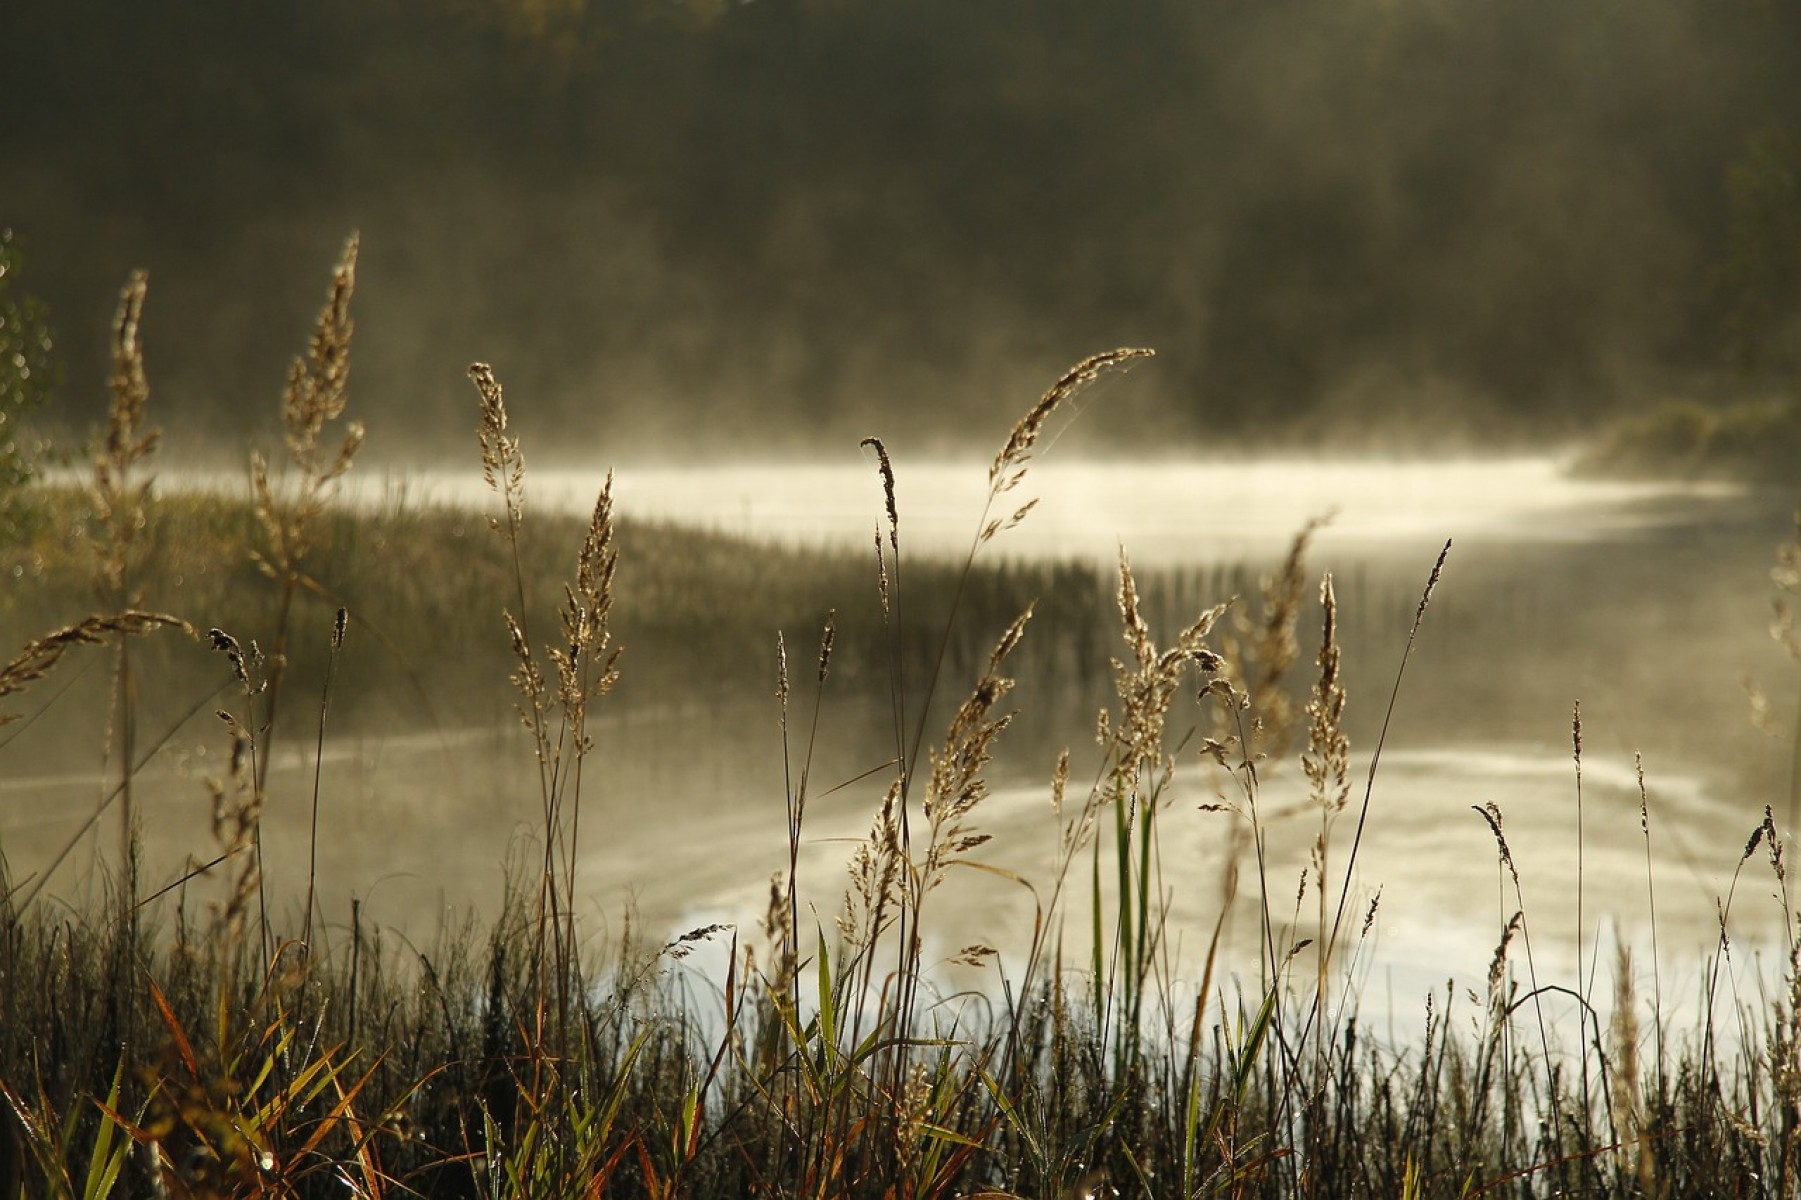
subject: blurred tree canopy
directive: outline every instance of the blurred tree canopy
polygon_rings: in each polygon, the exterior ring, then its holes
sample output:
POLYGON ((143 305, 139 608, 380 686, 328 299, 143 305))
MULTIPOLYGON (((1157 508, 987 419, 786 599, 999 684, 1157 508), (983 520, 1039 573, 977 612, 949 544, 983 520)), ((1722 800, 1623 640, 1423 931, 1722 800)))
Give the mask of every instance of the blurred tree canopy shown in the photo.
POLYGON ((1772 126, 1759 131, 1729 170, 1730 222, 1724 276, 1731 306, 1728 318, 1737 363, 1751 372, 1775 371, 1801 383, 1801 144, 1786 128, 1772 126))
POLYGON ((958 445, 973 418, 997 428, 1076 356, 1122 343, 1156 345, 1161 356, 1125 389, 1148 408, 1120 414, 1120 445, 1153 418, 1164 442, 1291 438, 1556 438, 1666 395, 1716 396, 1794 364, 1793 145, 1801 126, 1801 6, 1754 0, 832 0, 326 0, 273 13, 219 0, 164 6, 46 0, 15 6, 0 53, 0 206, 34 240, 34 279, 66 327, 74 397, 99 397, 110 296, 133 265, 156 272, 159 388, 169 418, 236 437, 268 407, 335 248, 352 227, 364 233, 358 374, 379 444, 384 405, 460 445, 461 364, 491 358, 571 447, 587 438, 727 447, 843 444, 873 430, 958 445))

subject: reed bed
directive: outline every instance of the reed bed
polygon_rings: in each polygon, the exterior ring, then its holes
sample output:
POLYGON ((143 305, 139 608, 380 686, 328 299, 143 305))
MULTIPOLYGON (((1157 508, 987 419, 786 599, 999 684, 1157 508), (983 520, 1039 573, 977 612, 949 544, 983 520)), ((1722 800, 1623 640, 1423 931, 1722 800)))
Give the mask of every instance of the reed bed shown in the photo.
MULTIPOLYGON (((81 544, 106 612, 61 622, 0 668, 0 706, 47 694, 74 653, 113 654, 107 701, 120 837, 107 892, 82 911, 54 907, 37 878, 0 877, 0 1188, 6 1196, 888 1197, 1792 1196, 1801 1185, 1801 936, 1792 937, 1773 992, 1745 998, 1727 988, 1733 899, 1756 872, 1787 897, 1786 844, 1771 812, 1748 834, 1695 1027, 1681 1028, 1622 951, 1609 989, 1595 955, 1569 980, 1541 979, 1502 812, 1480 807, 1517 906, 1501 914, 1486 988, 1428 996, 1422 1037, 1398 1046, 1372 1034, 1355 985, 1379 904, 1352 887, 1364 838, 1381 823, 1383 719, 1363 778, 1351 770, 1338 586, 1309 572, 1305 529, 1285 563, 1245 599, 1211 598, 1171 623, 1148 606, 1126 553, 1108 585, 1079 568, 1001 569, 987 559, 1030 509, 1011 500, 1042 434, 1081 389, 1149 355, 1126 349, 1084 359, 1052 385, 1003 441, 965 560, 945 567, 908 556, 900 465, 872 441, 888 498, 862 578, 837 578, 842 557, 770 552, 766 575, 728 581, 746 605, 732 622, 698 611, 678 569, 714 570, 721 543, 690 531, 619 525, 609 478, 585 523, 541 521, 527 505, 530 479, 498 369, 473 366, 480 459, 496 497, 488 525, 446 510, 349 519, 331 501, 362 440, 347 411, 354 240, 283 400, 285 468, 254 460, 243 506, 157 495, 136 478, 155 448, 136 329, 147 286, 134 278, 121 305, 114 421, 88 496, 46 495, 16 561, 58 578, 81 544), (358 714, 333 704, 346 642, 369 638, 402 668, 482 637, 500 648, 470 667, 505 685, 530 744, 539 828, 497 920, 442 929, 428 944, 374 926, 316 924, 314 887, 291 923, 270 910, 259 837, 273 750, 294 742, 312 749, 358 714), (771 655, 789 849, 759 929, 720 924, 599 946, 580 915, 582 825, 592 822, 593 724, 658 648, 697 638, 723 662, 771 655), (132 777, 156 752, 137 679, 197 659, 194 710, 212 712, 224 750, 208 791, 215 843, 187 877, 149 896, 133 867, 132 777), (1030 879, 993 865, 984 819, 995 753, 1034 694, 1023 679, 1108 685, 1093 741, 1044 765, 1059 854, 1048 876, 1030 879), (836 909, 805 905, 800 849, 816 804, 819 713, 845 686, 877 690, 885 757, 866 779, 870 830, 851 855, 836 909), (1164 858, 1178 760, 1216 771, 1230 852, 1211 938, 1197 961, 1179 960, 1167 919, 1183 865, 1164 858), (962 945, 951 974, 933 946, 957 878, 986 876, 1030 898, 1031 936, 1020 946, 962 945), (1273 822, 1316 829, 1299 896, 1266 858, 1273 822), (1229 909, 1248 895, 1260 915, 1253 960, 1237 961, 1223 933, 1229 909), (812 574, 864 597, 867 625, 818 609, 812 574), (1298 810, 1274 812, 1263 781, 1284 762, 1308 784, 1298 810), (1544 1009, 1560 998, 1587 1014, 1573 1035, 1549 1028, 1544 1009), (634 600, 636 560, 662 554, 662 582, 634 600), (1088 643, 1100 605, 1120 632, 1111 652, 1088 643), (407 589, 412 622, 382 620, 384 596, 407 589), (721 966, 707 975, 673 969, 704 946, 721 966)), ((1418 600, 1384 692, 1391 714, 1416 640, 1431 636, 1433 590, 1455 563, 1450 548, 1421 570, 1418 600)), ((334 834, 314 819, 309 876, 334 834)), ((1580 711, 1571 738, 1580 788, 1580 711)))

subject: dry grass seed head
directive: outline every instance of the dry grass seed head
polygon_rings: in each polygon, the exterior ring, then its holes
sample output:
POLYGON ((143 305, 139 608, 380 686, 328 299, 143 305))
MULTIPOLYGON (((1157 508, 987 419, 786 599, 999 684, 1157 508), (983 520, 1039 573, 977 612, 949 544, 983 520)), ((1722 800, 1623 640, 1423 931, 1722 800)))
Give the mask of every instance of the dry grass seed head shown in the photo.
POLYGON ((1250 706, 1251 724, 1261 735, 1257 749, 1270 757, 1285 754, 1292 740, 1296 723, 1295 704, 1282 683, 1299 657, 1298 626, 1307 579, 1306 556, 1316 533, 1334 518, 1330 512, 1309 519, 1294 536, 1281 568, 1261 582, 1261 613, 1256 616, 1241 608, 1235 621, 1234 654, 1242 678, 1243 692, 1250 706))
POLYGON ((1502 812, 1494 801, 1489 801, 1481 806, 1472 805, 1472 810, 1478 813, 1490 827, 1496 841, 1501 862, 1506 866, 1517 888, 1519 881, 1519 876, 1509 847, 1503 832, 1502 812))
POLYGON ((931 1073, 924 1062, 915 1061, 909 1067, 895 1104, 895 1122, 893 1130, 896 1157, 903 1172, 910 1172, 918 1155, 931 1112, 934 1083, 931 1073))
POLYGON ((227 779, 209 778, 205 783, 212 803, 212 832, 223 857, 240 857, 241 864, 232 876, 225 899, 214 906, 214 917, 224 938, 223 945, 233 952, 241 945, 246 917, 260 881, 260 866, 257 854, 247 853, 254 843, 262 809, 261 796, 257 791, 252 768, 254 748, 250 732, 230 714, 222 711, 217 714, 227 726, 232 740, 227 779))
POLYGON ((1359 933, 1360 940, 1368 937, 1377 918, 1381 896, 1381 888, 1379 887, 1372 897, 1359 933))
POLYGON ((565 600, 561 619, 567 650, 553 650, 550 655, 558 674, 558 700, 579 723, 588 700, 608 692, 617 681, 618 648, 612 647, 609 621, 612 604, 612 587, 617 565, 612 502, 613 475, 609 472, 598 496, 580 551, 574 583, 564 585, 565 600))
POLYGON ((1021 480, 1046 423, 1055 410, 1107 371, 1140 358, 1154 357, 1155 351, 1147 348, 1122 348, 1085 358, 1070 369, 1052 385, 1016 424, 1009 438, 991 466, 989 473, 991 496, 997 496, 1015 487, 1021 480))
POLYGON ((135 270, 122 291, 112 330, 113 371, 110 380, 112 403, 98 467, 102 488, 116 481, 114 476, 151 452, 160 436, 158 430, 140 431, 149 393, 139 326, 147 293, 147 273, 135 270))
POLYGON ((1790 1111, 1801 1106, 1801 931, 1789 931, 1786 1001, 1779 997, 1774 1004, 1776 1019, 1773 1023, 1770 1051, 1771 1074, 1778 1096, 1790 1111))
POLYGON ((355 269, 360 240, 353 234, 348 240, 333 273, 327 300, 317 317, 306 354, 292 363, 282 405, 284 436, 292 462, 311 475, 322 476, 322 482, 342 474, 363 438, 362 426, 352 423, 336 456, 329 465, 318 458, 318 439, 326 424, 341 417, 345 408, 350 364, 349 352, 355 325, 348 312, 355 285, 355 269))
POLYGON ((884 619, 891 614, 891 584, 879 524, 874 537, 878 569, 878 590, 884 619))
POLYGON ((792 912, 787 902, 786 875, 782 870, 771 874, 769 896, 765 914, 762 920, 762 930, 773 951, 778 971, 792 967, 791 949, 793 934, 792 912))
POLYGON ((311 528, 331 497, 333 483, 348 472, 366 436, 363 424, 350 421, 336 450, 329 459, 322 455, 319 442, 326 426, 342 416, 347 403, 351 342, 355 327, 348 310, 354 290, 358 238, 352 234, 335 268, 326 302, 316 318, 306 353, 293 359, 281 403, 283 437, 289 464, 299 477, 280 497, 270 479, 269 463, 260 452, 251 456, 252 507, 269 547, 268 553, 253 551, 251 556, 266 577, 292 579, 311 550, 311 528))
MULTIPOLYGON (((112 616, 91 616, 27 643, 11 662, 0 668, 0 696, 14 694, 46 676, 54 669, 69 650, 78 646, 103 644, 110 639, 144 635, 160 628, 176 628, 193 633, 185 622, 171 615, 132 610, 112 616)), ((17 718, 0 713, 0 725, 17 718)))
POLYGON ((785 643, 785 635, 778 629, 777 640, 777 660, 778 674, 776 698, 783 714, 784 724, 790 691, 788 660, 785 643))
POLYGON ((835 609, 831 609, 828 613, 822 629, 817 668, 817 682, 823 684, 827 679, 830 662, 835 643, 835 609))
POLYGON ((892 921, 895 909, 904 899, 903 884, 905 873, 898 815, 903 783, 897 779, 890 783, 867 838, 854 850, 849 869, 850 880, 838 924, 841 936, 851 946, 871 946, 892 921))
MULTIPOLYGON (((895 475, 889 455, 882 440, 876 437, 868 437, 861 440, 860 447, 873 449, 878 458, 878 467, 883 487, 886 513, 889 527, 889 545, 898 555, 898 509, 896 495, 895 475)), ((877 538, 878 554, 880 554, 880 533, 878 528, 877 538)))
POLYGON ((1760 823, 1749 837, 1741 857, 1741 865, 1753 856, 1766 835, 1766 824, 1760 823))
POLYGON ((1140 669, 1148 669, 1157 657, 1147 622, 1143 618, 1128 554, 1122 546, 1119 552, 1119 568, 1120 580, 1117 597, 1118 608, 1122 619, 1124 636, 1140 669))
POLYGON ((1063 813, 1070 771, 1070 752, 1066 746, 1061 750, 1051 785, 1051 803, 1054 820, 1060 829, 1063 847, 1067 850, 1072 846, 1078 835, 1078 823, 1073 821, 1065 825, 1063 813))
POLYGON ((1523 926, 1523 912, 1516 910, 1505 926, 1492 956, 1487 978, 1489 994, 1493 1003, 1499 995, 1510 943, 1523 926))
POLYGON ((1008 658, 1021 642, 1033 611, 1030 607, 1010 624, 992 651, 987 670, 953 718, 941 749, 932 752, 932 769, 923 808, 932 832, 922 875, 924 891, 937 886, 950 862, 989 841, 989 835, 970 832, 967 819, 988 793, 983 771, 991 760, 995 743, 1011 722, 1012 714, 994 715, 996 708, 1012 689, 1014 681, 1001 673, 1008 658))
POLYGON ((1435 561, 1417 608, 1412 631, 1417 632, 1436 588, 1442 578, 1444 566, 1454 542, 1448 538, 1435 561))
POLYGON ((720 933, 735 932, 735 927, 727 924, 714 923, 685 932, 675 939, 665 944, 662 951, 663 955, 673 961, 680 961, 688 957, 699 944, 710 941, 720 933))
POLYGON ((517 665, 510 678, 523 700, 517 707, 526 731, 536 734, 543 726, 543 718, 550 708, 551 696, 542 671, 532 650, 522 625, 510 610, 502 610, 517 665))
POLYGON ((979 968, 998 957, 998 950, 983 943, 973 943, 963 947, 950 961, 956 964, 974 968, 979 968))
POLYGON ((116 599, 130 604, 131 598, 124 595, 133 544, 147 523, 145 506, 150 486, 147 482, 132 486, 128 481, 131 468, 154 450, 160 438, 160 431, 142 429, 149 393, 139 327, 147 291, 147 274, 137 270, 122 289, 113 327, 113 369, 110 381, 112 396, 106 433, 94 460, 94 480, 90 492, 96 518, 109 535, 99 546, 102 581, 116 599))
POLYGON ((1124 636, 1133 656, 1131 665, 1114 659, 1115 690, 1122 707, 1116 720, 1103 710, 1096 725, 1099 742, 1113 748, 1119 770, 1133 776, 1144 767, 1161 763, 1163 731, 1168 712, 1175 699, 1183 670, 1191 665, 1204 673, 1216 672, 1225 661, 1205 644, 1226 606, 1220 605, 1205 611, 1179 635, 1173 648, 1159 652, 1141 610, 1129 558, 1121 549, 1118 601, 1124 636))
MULTIPOLYGON (((509 522, 516 526, 523 518, 524 492, 524 467, 518 439, 507 435, 508 420, 502 387, 489 363, 475 362, 467 370, 480 396, 481 420, 478 432, 485 483, 505 499, 509 522)), ((499 531, 498 520, 490 519, 490 527, 499 531)))
POLYGON ((1648 836, 1648 792, 1641 753, 1635 750, 1634 755, 1635 771, 1640 802, 1640 809, 1641 831, 1648 836))
POLYGON ((1774 822, 1772 805, 1765 805, 1764 810, 1763 832, 1772 870, 1779 884, 1786 890, 1786 869, 1782 839, 1774 822))
POLYGON ((1326 812, 1341 812, 1349 798, 1349 742, 1342 725, 1346 694, 1340 679, 1340 650, 1337 640, 1337 605, 1330 573, 1321 580, 1320 591, 1323 620, 1322 640, 1318 656, 1319 674, 1306 710, 1309 721, 1308 747, 1302 756, 1303 771, 1309 781, 1314 801, 1326 812))
POLYGON ((262 652, 254 639, 247 650, 231 635, 216 627, 209 630, 208 636, 212 649, 226 656, 231 665, 233 673, 247 696, 259 694, 267 684, 259 678, 257 669, 262 661, 262 652))
POLYGON ((1633 964, 1630 946, 1622 941, 1617 947, 1614 1009, 1609 1024, 1609 1056, 1614 1066, 1610 1099, 1613 1107, 1613 1122, 1623 1138, 1635 1138, 1641 1125, 1640 1099, 1639 1029, 1633 964))
POLYGON ((604 622, 610 611, 612 595, 612 584, 617 564, 617 552, 614 542, 614 526, 612 493, 614 477, 609 469, 598 495, 579 555, 575 590, 596 621, 604 622))

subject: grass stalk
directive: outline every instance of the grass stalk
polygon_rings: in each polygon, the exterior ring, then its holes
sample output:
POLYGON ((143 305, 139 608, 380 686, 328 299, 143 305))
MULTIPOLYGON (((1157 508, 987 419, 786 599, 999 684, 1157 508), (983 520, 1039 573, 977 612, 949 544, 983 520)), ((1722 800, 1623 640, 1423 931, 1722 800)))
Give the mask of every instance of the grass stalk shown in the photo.
POLYGON ((309 958, 313 951, 312 933, 316 907, 319 819, 326 733, 332 690, 339 658, 344 644, 348 622, 348 610, 339 608, 334 619, 326 675, 322 686, 315 745, 313 781, 309 823, 307 881, 301 944, 309 958))

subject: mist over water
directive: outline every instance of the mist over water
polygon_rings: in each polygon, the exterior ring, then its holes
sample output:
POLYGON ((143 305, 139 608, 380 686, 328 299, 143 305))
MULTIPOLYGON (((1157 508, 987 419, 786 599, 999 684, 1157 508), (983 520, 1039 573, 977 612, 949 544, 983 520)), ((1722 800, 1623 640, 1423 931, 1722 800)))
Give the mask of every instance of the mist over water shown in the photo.
MULTIPOLYGON (((1345 855, 1395 669, 1431 563, 1448 535, 1457 539, 1396 702, 1352 895, 1359 917, 1380 888, 1380 909, 1359 966, 1405 1010, 1449 975, 1478 985, 1501 927, 1518 904, 1476 805, 1502 809, 1542 970, 1573 969, 1578 844, 1589 956, 1619 937, 1645 953, 1650 921, 1634 752, 1644 753, 1661 953, 1690 971, 1717 935, 1716 908, 1766 803, 1786 808, 1788 746, 1752 729, 1744 679, 1768 689, 1778 724, 1794 712, 1794 668, 1767 634, 1770 559, 1786 520, 1780 499, 1733 486, 1571 482, 1544 458, 1409 465, 1331 462, 1091 463, 1051 458, 1029 476, 1040 506, 983 553, 1114 561, 1122 544, 1132 554, 1159 635, 1272 570, 1305 517, 1336 508, 1308 560, 1337 582, 1357 788, 1333 830, 1334 855, 1345 855), (1583 824, 1579 837, 1569 714, 1579 699, 1584 711, 1583 824)), ((726 694, 705 677, 632 703, 600 702, 584 803, 581 907, 603 928, 656 940, 714 921, 754 930, 785 857, 783 748, 772 696, 726 694)), ((538 818, 528 740, 498 702, 491 722, 398 734, 367 727, 336 730, 319 767, 329 846, 319 886, 332 927, 343 930, 354 897, 364 920, 420 938, 463 912, 496 912, 509 868, 529 877, 538 818)), ((883 505, 873 466, 619 468, 614 497, 626 520, 691 522, 774 542, 865 546, 883 505)), ((1041 677, 1014 695, 1025 714, 995 765, 996 792, 978 814, 989 862, 1046 882, 1058 844, 1047 784, 1060 745, 1074 750, 1078 804, 1101 687, 1070 705, 1041 677)), ((882 764, 888 719, 882 697, 834 691, 823 708, 802 863, 803 890, 827 923, 837 907, 851 846, 866 833, 886 775, 830 790, 882 764)), ((1219 911, 1234 818, 1201 805, 1245 802, 1233 780, 1183 754, 1164 831, 1173 942, 1198 952, 1219 911)), ((69 836, 105 789, 89 771, 20 769, 17 747, 0 783, 0 831, 15 878, 29 878, 69 836)), ((897 465, 903 554, 951 558, 967 550, 987 484, 983 463, 897 465)), ((153 763, 141 782, 147 880, 170 879, 205 840, 199 780, 221 768, 199 744, 153 763)), ((1258 804, 1271 829, 1265 872, 1272 911, 1309 937, 1309 910, 1289 911, 1318 826, 1293 762, 1264 764, 1258 804)), ((291 738, 273 765, 266 831, 273 902, 298 905, 314 766, 310 748, 291 738)), ((970 940, 1016 947, 1031 930, 1031 896, 1016 885, 960 878, 935 916, 946 956, 970 940)), ((490 505, 476 473, 419 473, 351 489, 352 505, 490 505)), ((537 472, 530 481, 535 512, 591 506, 594 473, 537 472)), ((1243 859, 1230 924, 1238 951, 1255 956, 1259 886, 1243 859)), ((1740 904, 1734 935, 1748 947, 1775 932, 1761 882, 1740 904)), ((63 871, 56 893, 79 892, 86 867, 63 871)), ((1308 609, 1302 636, 1316 641, 1317 610, 1308 609)), ((946 703, 970 681, 946 680, 946 703)), ((633 587, 629 555, 617 586, 633 587)))
MULTIPOLYGON (((1113 562, 1123 548, 1137 565, 1170 567, 1275 557, 1310 520, 1326 518, 1316 540, 1321 548, 1353 547, 1367 553, 1435 552, 1447 537, 1494 543, 1585 542, 1692 522, 1698 505, 1726 510, 1745 490, 1731 483, 1573 480, 1553 458, 1455 459, 1405 463, 1316 459, 1067 462, 1042 454, 1020 489, 1005 496, 986 516, 1008 516, 1027 501, 1036 501, 1030 516, 994 547, 1000 555, 1113 562)), ((614 468, 619 508, 625 515, 690 524, 757 539, 865 547, 881 514, 882 488, 873 461, 863 464, 797 463, 614 468)), ((955 560, 967 552, 981 524, 988 491, 986 463, 938 461, 902 464, 897 470, 897 495, 907 550, 955 560)), ((361 486, 364 502, 383 496, 474 506, 486 502, 486 487, 474 472, 416 471, 399 476, 399 484, 361 486)), ((588 511, 605 471, 536 470, 531 481, 537 503, 573 513, 588 511)))
MULTIPOLYGON (((531 511, 585 516, 610 463, 620 515, 646 543, 689 525, 770 547, 871 554, 883 509, 875 463, 846 449, 874 432, 895 452, 904 562, 960 562, 983 523, 987 451, 1071 361, 1114 346, 1154 346, 1159 357, 1102 378, 1047 435, 1026 485, 989 518, 1041 500, 983 559, 1079 565, 1078 587, 1130 554, 1160 637, 1234 594, 1247 604, 1305 523, 1324 516, 1309 563, 1338 587, 1358 771, 1372 756, 1427 572, 1447 538, 1457 541, 1395 702, 1353 896, 1384 898, 1359 970, 1406 1006, 1448 974, 1478 983, 1513 905, 1478 805, 1502 809, 1543 965, 1572 973, 1579 876, 1587 929, 1643 947, 1649 916, 1634 752, 1644 752, 1663 952, 1685 963, 1715 942, 1714 909, 1766 804, 1790 824, 1792 746, 1751 726, 1754 694, 1777 729, 1795 728, 1797 670, 1768 634, 1771 559, 1793 499, 1727 483, 1578 481, 1564 471, 1570 446, 1677 399, 1700 446, 1729 401, 1768 406, 1744 437, 1780 464, 1801 390, 1801 6, 1745 0, 1383 0, 982 0, 583 0, 322 0, 276 16, 227 0, 152 6, 68 0, 9 11, 0 43, 0 226, 17 229, 18 259, 0 301, 45 300, 61 376, 37 424, 71 449, 106 406, 112 305, 129 270, 150 270, 144 325, 153 422, 167 430, 158 488, 243 494, 245 442, 271 447, 278 395, 343 238, 360 230, 350 410, 370 438, 341 499, 365 513, 468 507, 471 538, 494 503, 472 468, 471 359, 494 363, 527 451, 531 511), (1586 721, 1581 830, 1569 724, 1578 699, 1586 721)), ((498 594, 423 574, 404 583, 491 616, 491 649, 463 640, 393 687, 433 716, 336 725, 318 759, 284 737, 266 811, 271 901, 297 910, 315 771, 331 841, 319 886, 334 937, 359 913, 418 942, 467 911, 492 916, 535 855, 535 770, 499 668, 488 701, 467 696, 467 678, 506 649, 498 594)), ((774 630, 729 663, 646 665, 628 643, 622 694, 599 706, 583 831, 583 911, 612 933, 629 919, 648 941, 719 920, 754 929, 785 853, 781 815, 792 762, 770 696, 774 630)), ((1 738, 0 845, 14 880, 29 880, 75 839, 48 893, 77 907, 105 885, 116 836, 89 728, 104 740, 103 666, 71 680, 68 705, 1 738)), ((996 864, 1041 879, 1055 844, 1046 784, 1060 747, 1089 751, 1116 633, 1061 644, 1023 683, 981 821, 996 864)), ((891 714, 880 693, 824 698, 802 882, 828 929, 847 856, 880 798, 891 714)), ((1194 947, 1219 909, 1231 817, 1199 806, 1236 796, 1187 751, 1167 828, 1173 939, 1194 947)), ((182 730, 141 776, 146 881, 159 887, 209 846, 203 779, 221 772, 217 740, 182 730)), ((1031 912, 1021 888, 962 878, 935 914, 942 937, 1014 945, 1031 912)), ((1266 873, 1274 911, 1289 906, 1317 827, 1288 816, 1272 824, 1266 873)), ((658 597, 693 628, 661 633, 717 653, 714 616, 743 597, 658 597)), ((1233 948, 1255 962, 1254 886, 1239 877, 1233 948)), ((1737 914, 1747 944, 1772 934, 1763 878, 1737 914)), ((1302 795, 1291 763, 1263 771, 1273 811, 1302 795)), ((982 659, 997 628, 959 636, 959 666, 982 659)), ((359 640, 351 672, 394 665, 359 640)))

